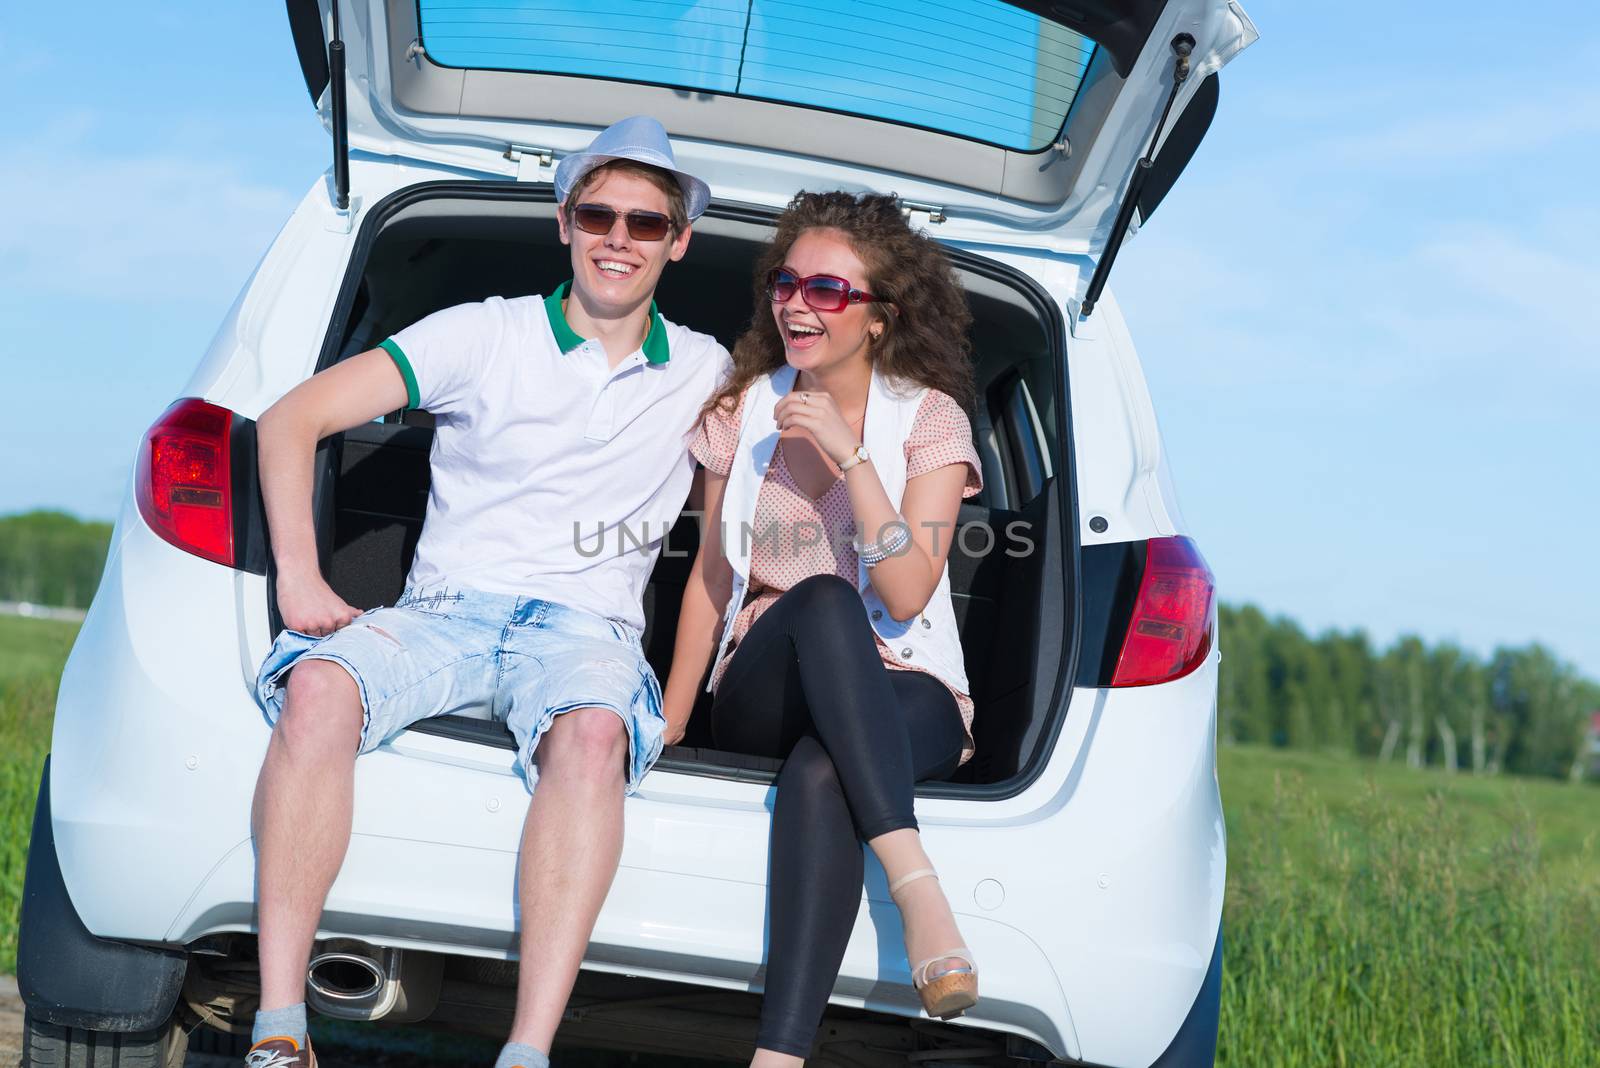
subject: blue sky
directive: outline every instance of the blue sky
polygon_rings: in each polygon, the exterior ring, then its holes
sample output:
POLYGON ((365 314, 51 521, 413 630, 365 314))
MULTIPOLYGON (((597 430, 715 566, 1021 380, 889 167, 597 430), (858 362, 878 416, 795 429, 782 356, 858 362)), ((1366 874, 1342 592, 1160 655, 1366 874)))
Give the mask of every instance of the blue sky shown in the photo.
MULTIPOLYGON (((1589 188, 1600 167, 1600 28, 1578 2, 1549 4, 1535 24, 1507 25, 1504 5, 1317 5, 1245 0, 1264 37, 1224 71, 1220 115, 1190 169, 1112 276, 1142 356, 1188 519, 1229 600, 1250 600, 1312 628, 1364 626, 1381 642, 1408 631, 1478 649, 1540 640, 1600 678, 1600 581, 1591 557, 1600 518, 1596 400, 1599 396, 1600 208, 1589 188), (1351 23, 1362 9, 1383 13, 1368 27, 1351 23)), ((0 513, 50 505, 97 518, 115 513, 141 431, 178 392, 249 271, 330 156, 294 59, 282 3, 7 5, 0 17, 0 144, 0 364, 13 393, 1 434, 0 513)))

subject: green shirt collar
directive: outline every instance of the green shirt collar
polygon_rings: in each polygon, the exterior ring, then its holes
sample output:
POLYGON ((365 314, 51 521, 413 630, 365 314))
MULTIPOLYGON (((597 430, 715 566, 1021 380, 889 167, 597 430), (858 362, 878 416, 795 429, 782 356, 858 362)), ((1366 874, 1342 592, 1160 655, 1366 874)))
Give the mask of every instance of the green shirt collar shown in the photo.
MULTIPOLYGON (((572 329, 561 307, 572 283, 568 281, 559 286, 545 301, 545 307, 553 335, 562 353, 568 353, 586 340, 572 329)), ((656 303, 652 300, 650 308, 650 325, 641 349, 648 363, 655 365, 668 363, 670 352, 664 325, 657 309, 656 303)))

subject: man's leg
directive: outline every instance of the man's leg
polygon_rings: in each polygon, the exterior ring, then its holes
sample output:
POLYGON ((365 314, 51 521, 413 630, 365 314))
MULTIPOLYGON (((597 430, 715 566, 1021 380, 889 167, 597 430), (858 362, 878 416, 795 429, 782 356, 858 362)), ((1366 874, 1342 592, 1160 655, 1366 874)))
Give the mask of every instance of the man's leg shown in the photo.
POLYGON ((628 753, 627 733, 617 714, 605 708, 583 708, 558 715, 537 746, 538 778, 523 832, 519 873, 521 920, 519 989, 510 1042, 548 1053, 599 912, 619 865, 623 829, 624 761, 628 753))
POLYGON ((310 951, 326 896, 344 860, 352 827, 353 770, 363 723, 363 710, 356 683, 340 665, 325 660, 305 659, 289 672, 283 713, 274 730, 256 788, 252 816, 257 863, 262 1011, 271 1011, 303 1002, 310 951))

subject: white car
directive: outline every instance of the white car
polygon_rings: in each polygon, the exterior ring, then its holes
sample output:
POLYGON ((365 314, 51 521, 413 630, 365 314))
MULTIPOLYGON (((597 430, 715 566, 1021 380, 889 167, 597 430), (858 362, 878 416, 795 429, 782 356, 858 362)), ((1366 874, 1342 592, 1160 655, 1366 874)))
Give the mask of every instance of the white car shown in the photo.
MULTIPOLYGON (((1123 237, 1144 223, 1198 145, 1217 102, 1217 70, 1256 36, 1234 0, 843 2, 836 0, 611 0, 607 3, 423 0, 288 0, 292 37, 335 155, 263 256, 179 399, 149 430, 116 526, 104 577, 65 671, 29 855, 19 968, 31 1064, 176 1065, 194 1027, 246 1030, 256 1000, 251 796, 269 734, 251 685, 279 624, 256 476, 253 419, 299 381, 439 308, 487 296, 549 292, 568 265, 553 222, 552 164, 623 115, 653 114, 670 130, 680 164, 715 191, 685 259, 666 270, 658 299, 674 318, 731 343, 749 314, 752 257, 797 188, 895 191, 913 221, 947 245, 974 310, 979 402, 973 421, 987 488, 966 506, 949 569, 975 698, 977 757, 951 780, 918 787, 917 818, 983 976, 978 1007, 949 1024, 920 1018, 894 909, 875 861, 812 1063, 834 1065, 982 1064, 1209 1065, 1215 1056, 1226 844, 1215 769, 1216 641, 1213 579, 1182 523, 1139 359, 1104 276, 1123 237)), ((322 1014, 504 1034, 515 988, 515 862, 526 799, 507 731, 487 718, 424 722, 357 763, 354 835, 320 928, 309 1001, 322 1014)), ((694 746, 694 726, 628 801, 622 866, 598 921, 558 1043, 729 1060, 749 1057, 763 975, 772 761, 694 746)), ((400 590, 428 498, 430 419, 398 414, 323 442, 314 501, 324 568, 335 590, 358 607, 390 603, 400 590)), ((660 556, 647 597, 647 651, 664 676, 696 529, 686 517, 660 556)))

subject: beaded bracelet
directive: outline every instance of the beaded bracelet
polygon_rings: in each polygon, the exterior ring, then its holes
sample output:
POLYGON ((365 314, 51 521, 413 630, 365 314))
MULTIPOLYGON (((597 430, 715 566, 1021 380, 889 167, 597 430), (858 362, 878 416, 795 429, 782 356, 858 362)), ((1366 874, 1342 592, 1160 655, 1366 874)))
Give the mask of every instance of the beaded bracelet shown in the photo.
POLYGON ((887 534, 874 543, 857 543, 856 547, 861 561, 868 569, 872 569, 884 560, 902 554, 910 544, 911 538, 908 527, 902 518, 886 525, 889 529, 887 534))

